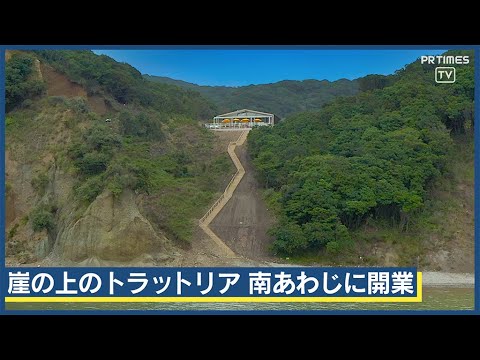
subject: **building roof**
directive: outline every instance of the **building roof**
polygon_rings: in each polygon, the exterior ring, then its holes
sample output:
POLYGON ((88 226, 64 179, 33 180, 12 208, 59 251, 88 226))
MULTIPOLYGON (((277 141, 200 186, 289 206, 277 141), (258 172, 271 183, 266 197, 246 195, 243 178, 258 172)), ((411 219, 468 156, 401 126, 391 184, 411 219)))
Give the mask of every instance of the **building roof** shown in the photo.
POLYGON ((242 110, 238 110, 231 112, 215 116, 215 118, 221 118, 242 117, 255 117, 259 118, 264 117, 272 117, 275 115, 274 114, 256 111, 254 110, 244 109, 240 109, 242 110))

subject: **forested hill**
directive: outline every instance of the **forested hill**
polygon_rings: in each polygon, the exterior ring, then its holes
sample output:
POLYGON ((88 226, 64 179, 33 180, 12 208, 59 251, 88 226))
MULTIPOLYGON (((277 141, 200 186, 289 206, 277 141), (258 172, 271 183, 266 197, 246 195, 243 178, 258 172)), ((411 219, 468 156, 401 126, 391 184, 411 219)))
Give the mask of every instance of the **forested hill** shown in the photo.
POLYGON ((230 177, 234 167, 213 133, 198 125, 200 121, 209 119, 215 114, 214 105, 197 92, 176 86, 148 81, 132 66, 86 51, 45 50, 41 51, 9 51, 6 55, 6 160, 7 255, 14 263, 38 261, 53 251, 62 260, 82 261, 89 258, 120 261, 129 261, 145 253, 154 254, 162 250, 168 255, 172 244, 186 246, 191 239, 198 218, 205 212, 217 192, 223 190, 224 180, 230 177))
POLYGON ((356 94, 359 90, 359 84, 357 80, 350 81, 346 79, 342 79, 332 82, 325 80, 320 81, 316 80, 311 80, 297 81, 287 80, 269 84, 253 85, 237 87, 215 86, 201 86, 183 81, 160 76, 143 75, 146 79, 156 82, 176 85, 188 89, 197 91, 212 101, 218 107, 218 111, 221 113, 243 108, 249 108, 273 113, 282 118, 288 115, 296 112, 320 108, 325 104, 339 96, 348 96, 356 94))
MULTIPOLYGON (((457 81, 453 84, 435 84, 434 65, 421 65, 418 60, 387 78, 371 78, 364 86, 371 89, 353 96, 336 99, 320 110, 295 114, 273 128, 253 129, 248 138, 248 148, 268 194, 268 199, 277 212, 279 222, 272 232, 276 239, 274 245, 276 252, 283 254, 298 254, 326 249, 332 254, 341 253, 356 241, 355 232, 361 226, 370 224, 375 243, 384 240, 379 229, 396 228, 404 232, 410 230, 430 204, 432 184, 444 175, 449 157, 459 164, 472 154, 453 154, 455 143, 473 140, 474 78, 473 51, 450 51, 448 55, 465 54, 470 56, 470 64, 457 66, 457 81)), ((417 258, 412 256, 409 261, 417 258)))

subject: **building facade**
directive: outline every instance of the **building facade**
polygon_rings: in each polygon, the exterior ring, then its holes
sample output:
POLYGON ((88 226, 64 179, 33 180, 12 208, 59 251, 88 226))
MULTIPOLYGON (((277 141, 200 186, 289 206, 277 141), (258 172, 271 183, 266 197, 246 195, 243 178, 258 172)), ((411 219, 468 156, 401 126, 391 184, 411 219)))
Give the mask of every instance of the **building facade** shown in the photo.
POLYGON ((216 129, 235 129, 250 128, 262 126, 272 126, 275 124, 275 120, 276 116, 274 114, 262 112, 254 110, 244 109, 235 111, 215 116, 212 123, 209 123, 205 125, 207 128, 216 129))

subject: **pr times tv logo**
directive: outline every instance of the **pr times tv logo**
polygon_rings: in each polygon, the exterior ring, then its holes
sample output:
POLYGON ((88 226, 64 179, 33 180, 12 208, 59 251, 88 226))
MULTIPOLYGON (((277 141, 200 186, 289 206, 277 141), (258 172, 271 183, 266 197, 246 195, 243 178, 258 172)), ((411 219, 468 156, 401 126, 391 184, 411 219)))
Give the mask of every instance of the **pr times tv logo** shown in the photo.
MULTIPOLYGON (((441 55, 437 56, 421 56, 421 64, 444 65, 464 65, 469 64, 469 56, 448 56, 441 55)), ((435 69, 435 82, 442 84, 454 83, 456 80, 456 68, 452 66, 437 66, 435 69)))
POLYGON ((436 67, 435 70, 435 82, 438 83, 454 83, 456 80, 456 71, 455 67, 436 67))

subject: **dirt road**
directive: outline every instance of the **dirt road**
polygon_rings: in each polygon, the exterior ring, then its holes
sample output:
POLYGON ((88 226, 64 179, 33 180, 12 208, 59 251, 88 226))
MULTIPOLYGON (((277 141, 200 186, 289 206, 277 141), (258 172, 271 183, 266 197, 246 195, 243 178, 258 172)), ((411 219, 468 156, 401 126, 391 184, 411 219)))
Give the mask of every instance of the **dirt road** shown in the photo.
POLYGON ((268 210, 263 198, 252 167, 249 161, 245 144, 236 148, 235 152, 245 169, 245 174, 230 200, 211 223, 210 228, 237 254, 253 259, 264 259, 269 257, 269 253, 268 249, 273 239, 267 235, 267 231, 271 226, 273 222, 272 214, 268 210))

